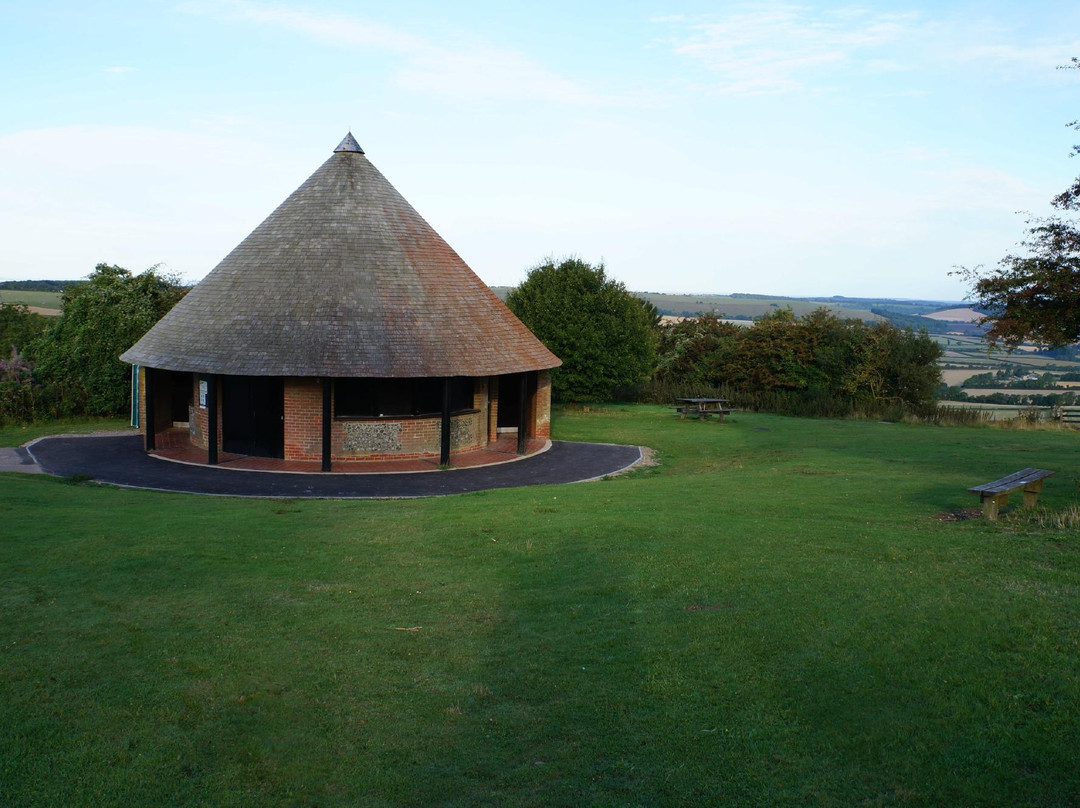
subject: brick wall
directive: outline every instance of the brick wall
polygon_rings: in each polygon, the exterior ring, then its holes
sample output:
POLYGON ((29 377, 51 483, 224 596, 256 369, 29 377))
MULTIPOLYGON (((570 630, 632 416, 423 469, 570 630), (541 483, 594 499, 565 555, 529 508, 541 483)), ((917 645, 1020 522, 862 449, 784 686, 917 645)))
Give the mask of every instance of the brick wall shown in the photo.
MULTIPOLYGON (((192 445, 202 449, 208 449, 208 438, 209 430, 208 411, 206 407, 200 405, 200 381, 203 377, 198 374, 192 374, 193 393, 192 398, 193 403, 189 412, 189 432, 192 445)), ((221 387, 219 381, 217 389, 218 407, 217 418, 218 422, 217 439, 218 448, 221 449, 223 432, 222 428, 221 397, 221 387)))
POLYGON ((322 456, 322 383, 319 378, 285 378, 284 383, 284 453, 286 459, 320 460, 322 456))
MULTIPOLYGON (((441 416, 420 418, 333 420, 331 427, 331 460, 382 459, 396 459, 439 456, 441 447, 441 416)), ((322 460, 322 380, 315 378, 289 378, 284 381, 284 402, 285 458, 297 460, 322 460)), ((488 443, 488 384, 486 379, 476 379, 473 404, 478 411, 451 417, 451 453, 481 448, 488 443)))

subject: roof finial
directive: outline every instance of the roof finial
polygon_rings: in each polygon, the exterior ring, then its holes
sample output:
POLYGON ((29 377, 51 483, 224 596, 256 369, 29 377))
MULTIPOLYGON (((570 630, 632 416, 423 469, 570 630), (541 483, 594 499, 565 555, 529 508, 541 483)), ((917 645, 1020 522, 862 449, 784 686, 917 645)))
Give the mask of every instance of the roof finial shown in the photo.
POLYGON ((335 153, 342 152, 354 152, 364 154, 364 150, 359 145, 350 131, 337 147, 334 150, 335 153))

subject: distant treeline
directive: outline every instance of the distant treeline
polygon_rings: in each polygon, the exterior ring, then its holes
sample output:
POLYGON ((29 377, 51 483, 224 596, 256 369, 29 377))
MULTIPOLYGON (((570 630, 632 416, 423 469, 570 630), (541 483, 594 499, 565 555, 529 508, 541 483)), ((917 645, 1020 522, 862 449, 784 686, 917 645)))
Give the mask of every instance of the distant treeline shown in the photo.
POLYGON ((87 280, 21 280, 0 282, 0 290, 19 291, 52 292, 62 293, 68 287, 87 283, 87 280))
POLYGON ((1027 390, 1057 389, 1058 376, 1048 372, 1044 373, 1035 379, 1016 378, 1016 374, 1025 372, 1017 367, 1011 369, 1011 376, 1007 375, 1005 370, 999 370, 996 374, 992 372, 987 372, 974 375, 963 381, 960 387, 975 389, 1004 389, 1027 390))

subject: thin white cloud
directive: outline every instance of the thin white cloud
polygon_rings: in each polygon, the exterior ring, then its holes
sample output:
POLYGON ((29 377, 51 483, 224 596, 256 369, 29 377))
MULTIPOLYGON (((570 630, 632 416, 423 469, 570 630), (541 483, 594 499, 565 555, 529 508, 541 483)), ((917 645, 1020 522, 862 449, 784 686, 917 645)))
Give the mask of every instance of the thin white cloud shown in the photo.
POLYGON ((354 47, 369 47, 406 54, 421 51, 427 47, 424 40, 385 25, 353 16, 330 13, 319 13, 296 9, 281 5, 270 5, 238 0, 197 0, 181 4, 179 8, 186 12, 238 21, 252 22, 294 32, 334 45, 354 47))
POLYGON ((105 68, 105 72, 112 74, 121 74, 134 72, 135 68, 130 66, 111 66, 105 68))
POLYGON ((861 61, 876 72, 904 70, 903 63, 881 49, 910 36, 918 21, 913 14, 885 14, 854 10, 819 12, 809 7, 782 4, 768 9, 740 12, 721 17, 704 17, 691 20, 666 18, 663 22, 674 29, 668 42, 675 53, 699 63, 719 76, 717 89, 724 93, 744 95, 790 92, 806 89, 812 78, 837 67, 849 68, 861 61))
POLYGON ((179 6, 187 12, 274 27, 338 47, 380 50, 399 55, 402 60, 396 79, 405 89, 459 99, 500 100, 541 100, 573 105, 585 105, 599 101, 595 96, 576 83, 551 71, 518 52, 474 42, 452 47, 438 45, 423 37, 354 15, 319 12, 239 0, 199 0, 179 6))
POLYGON ((937 70, 946 65, 973 64, 989 72, 1048 76, 1049 69, 1077 50, 1080 40, 1064 32, 1057 38, 1018 42, 1016 32, 991 20, 960 20, 920 13, 888 13, 859 8, 820 8, 808 5, 777 5, 764 10, 756 8, 720 15, 658 18, 652 21, 669 29, 664 41, 672 52, 704 68, 715 76, 713 91, 733 95, 757 95, 828 89, 836 72, 841 69, 847 78, 854 74, 876 75, 910 73, 930 67, 937 70))

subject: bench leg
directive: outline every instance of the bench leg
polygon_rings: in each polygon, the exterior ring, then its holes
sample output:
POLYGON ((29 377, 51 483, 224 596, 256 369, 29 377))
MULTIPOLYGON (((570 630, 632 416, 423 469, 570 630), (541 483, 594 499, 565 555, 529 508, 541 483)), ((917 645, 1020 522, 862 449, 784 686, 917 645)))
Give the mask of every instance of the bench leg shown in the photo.
POLYGON ((991 522, 997 520, 1000 509, 1008 504, 1009 498, 1008 493, 994 495, 984 496, 982 501, 984 517, 991 522))
POLYGON ((1023 490, 1023 505, 1025 508, 1030 507, 1036 507, 1038 498, 1043 488, 1043 481, 1039 480, 1028 485, 1023 490))

